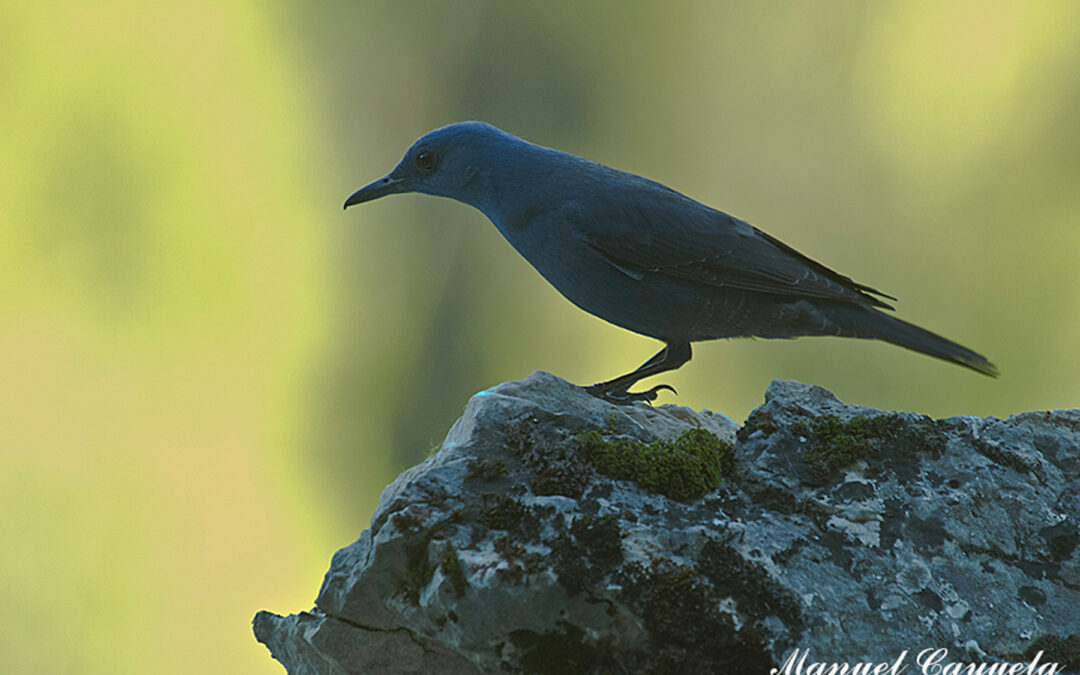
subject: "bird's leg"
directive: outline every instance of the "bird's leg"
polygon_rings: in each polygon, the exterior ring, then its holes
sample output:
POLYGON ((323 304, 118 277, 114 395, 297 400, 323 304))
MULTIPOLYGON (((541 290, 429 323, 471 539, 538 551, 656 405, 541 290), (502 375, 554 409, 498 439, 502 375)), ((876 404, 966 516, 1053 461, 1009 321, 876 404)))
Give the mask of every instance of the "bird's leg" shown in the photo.
POLYGON ((675 393, 675 389, 669 385, 662 384, 642 392, 629 392, 628 389, 641 379, 664 372, 677 369, 691 359, 691 347, 689 342, 669 342, 663 349, 634 371, 611 380, 586 387, 586 391, 593 395, 608 401, 621 404, 642 400, 649 402, 657 398, 657 392, 662 389, 667 389, 675 393))

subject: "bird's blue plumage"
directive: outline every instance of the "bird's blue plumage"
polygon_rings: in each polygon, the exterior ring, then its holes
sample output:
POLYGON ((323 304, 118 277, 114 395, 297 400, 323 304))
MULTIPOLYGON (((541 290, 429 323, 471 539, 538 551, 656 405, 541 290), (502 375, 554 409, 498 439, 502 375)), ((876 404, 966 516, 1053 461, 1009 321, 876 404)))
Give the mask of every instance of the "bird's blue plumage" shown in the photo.
POLYGON ((431 131, 416 141, 390 175, 354 193, 346 206, 395 192, 418 192, 452 198, 481 210, 522 256, 561 293, 579 307, 614 324, 674 345, 686 343, 685 358, 689 359, 689 342, 734 336, 787 337, 826 335, 880 339, 992 374, 995 368, 979 354, 879 311, 892 308, 881 299, 889 296, 825 267, 747 223, 694 200, 659 183, 550 148, 535 145, 483 122, 461 122, 431 131))

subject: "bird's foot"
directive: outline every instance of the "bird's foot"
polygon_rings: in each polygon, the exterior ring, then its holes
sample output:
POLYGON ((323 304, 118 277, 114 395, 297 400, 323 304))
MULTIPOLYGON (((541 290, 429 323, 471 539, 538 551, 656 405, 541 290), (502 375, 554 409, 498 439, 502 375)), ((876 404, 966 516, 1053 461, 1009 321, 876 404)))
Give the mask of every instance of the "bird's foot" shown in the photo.
POLYGON ((664 384, 657 385, 648 390, 639 392, 630 392, 626 390, 608 390, 601 384, 595 384, 585 388, 589 394, 608 402, 620 405, 629 404, 638 401, 644 401, 651 404, 658 396, 658 391, 666 389, 677 395, 677 391, 672 386, 664 384))

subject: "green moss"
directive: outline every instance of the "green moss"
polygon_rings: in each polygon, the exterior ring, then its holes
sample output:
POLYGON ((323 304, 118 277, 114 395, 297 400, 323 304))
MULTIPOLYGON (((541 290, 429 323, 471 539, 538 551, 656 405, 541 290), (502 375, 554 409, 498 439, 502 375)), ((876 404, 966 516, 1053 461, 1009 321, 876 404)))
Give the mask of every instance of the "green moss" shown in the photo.
POLYGON ((549 464, 541 466, 533 471, 530 486, 535 495, 542 496, 559 495, 576 499, 580 498, 588 484, 588 472, 582 471, 580 466, 576 466, 563 458, 555 457, 549 464))
POLYGON ((510 640, 521 653, 520 661, 522 671, 529 675, 576 675, 580 673, 608 673, 625 671, 625 665, 621 666, 609 645, 601 643, 587 635, 578 627, 564 621, 559 621, 557 630, 541 634, 528 630, 514 630, 509 635, 510 640))
POLYGON ((715 611, 718 600, 692 567, 680 565, 671 565, 652 570, 647 578, 650 589, 642 593, 641 612, 646 624, 661 640, 692 643, 694 633, 702 631, 705 625, 713 624, 711 634, 722 635, 734 632, 730 617, 715 611))
POLYGON ((434 568, 430 563, 428 557, 428 546, 430 542, 430 535, 412 538, 405 543, 406 564, 403 578, 399 585, 398 591, 404 595, 408 601, 418 605, 420 592, 431 580, 434 573, 434 568))
POLYGON ((527 514, 527 507, 518 500, 506 494, 500 494, 495 497, 495 503, 485 509, 480 518, 480 522, 488 528, 499 530, 510 530, 516 527, 527 514))
POLYGON ((618 417, 615 412, 611 412, 608 417, 606 427, 606 432, 613 434, 617 432, 618 428, 618 417))
POLYGON ((624 567, 621 597, 641 619, 650 636, 648 658, 653 662, 645 664, 641 672, 764 673, 775 667, 758 626, 748 622, 736 629, 731 613, 720 610, 724 596, 716 591, 693 567, 676 564, 663 558, 654 560, 650 566, 634 563, 624 567))
POLYGON ((867 457, 872 450, 870 440, 888 434, 891 429, 889 415, 869 416, 857 416, 846 422, 833 414, 816 418, 810 425, 810 431, 817 440, 817 446, 804 456, 804 461, 812 465, 817 465, 831 472, 867 457))
POLYGON ((569 530, 574 539, 581 543, 588 553, 588 557, 593 564, 600 567, 612 567, 623 561, 622 544, 622 533, 618 525, 618 519, 613 513, 598 517, 588 516, 581 516, 570 526, 569 530))
POLYGON ((472 479, 477 479, 485 481, 492 481, 506 474, 508 470, 504 462, 497 459, 493 460, 480 457, 472 457, 468 464, 467 478, 472 479))
POLYGON ((535 429, 536 421, 532 417, 514 421, 506 428, 506 447, 510 452, 519 457, 529 470, 526 474, 531 489, 534 494, 543 496, 558 495, 579 499, 588 485, 590 472, 585 470, 579 457, 563 444, 552 444, 538 437, 535 429))
POLYGON ((746 442, 754 433, 761 431, 766 438, 780 428, 779 427, 772 415, 768 412, 760 409, 755 409, 750 415, 743 426, 736 433, 737 439, 741 442, 746 442))
POLYGON ((1007 660, 1016 662, 1023 661, 1032 661, 1038 653, 1045 651, 1045 660, 1057 662, 1061 668, 1060 672, 1080 672, 1080 633, 1074 633, 1070 635, 1046 634, 1036 637, 1027 648, 1021 658, 1011 657, 1007 660))
POLYGON ((622 533, 618 525, 618 518, 611 513, 600 517, 585 515, 579 517, 552 545, 552 566, 560 583, 565 587, 571 596, 575 596, 583 590, 597 584, 623 561, 622 533))
POLYGON ((719 484, 721 477, 730 474, 734 467, 732 447, 705 430, 700 428, 687 431, 673 441, 658 440, 648 445, 628 439, 607 439, 601 431, 596 429, 580 433, 577 438, 581 455, 601 472, 616 479, 631 480, 648 490, 684 501, 700 497, 714 490, 719 484))
POLYGON ((418 517, 408 511, 400 511, 391 516, 391 521, 399 532, 406 534, 415 533, 420 531, 422 522, 418 517))
POLYGON ((702 547, 696 561, 696 569, 705 578, 709 580, 720 593, 735 600, 740 614, 756 621, 763 621, 772 614, 778 617, 799 636, 805 625, 800 603, 792 593, 772 579, 764 567, 752 563, 729 544, 711 540, 702 547))
POLYGON ((463 596, 468 586, 468 583, 463 571, 456 551, 452 544, 447 543, 443 549, 440 559, 440 565, 444 573, 450 580, 456 595, 459 597, 463 596))
POLYGON ((531 552, 521 543, 513 540, 510 536, 501 536, 492 541, 494 549, 504 564, 499 566, 496 570, 496 575, 501 579, 509 583, 520 584, 524 583, 528 575, 535 574, 546 568, 546 556, 536 552, 531 552))

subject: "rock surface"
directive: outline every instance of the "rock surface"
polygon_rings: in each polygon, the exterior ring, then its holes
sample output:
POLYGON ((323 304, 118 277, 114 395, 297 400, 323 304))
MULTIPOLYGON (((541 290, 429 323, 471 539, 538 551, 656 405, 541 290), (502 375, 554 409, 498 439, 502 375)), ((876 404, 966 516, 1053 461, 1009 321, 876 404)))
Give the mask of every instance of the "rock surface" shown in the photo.
POLYGON ((354 543, 336 553, 312 611, 284 617, 262 611, 254 618, 255 635, 291 673, 618 673, 769 673, 798 648, 819 662, 893 662, 905 649, 948 648, 950 662, 1030 661, 1039 650, 1067 672, 1080 669, 1080 409, 1024 413, 1007 419, 960 417, 937 420, 910 413, 889 413, 842 403, 824 388, 775 380, 742 429, 723 415, 676 406, 612 406, 545 372, 474 395, 437 454, 400 475, 382 494, 369 529, 354 543), (734 447, 718 486, 700 497, 686 496, 679 463, 690 455, 643 444, 677 439, 704 428, 721 454, 734 447), (673 458, 668 464, 614 468, 603 465, 587 444, 610 444, 625 456, 661 452, 673 458))

